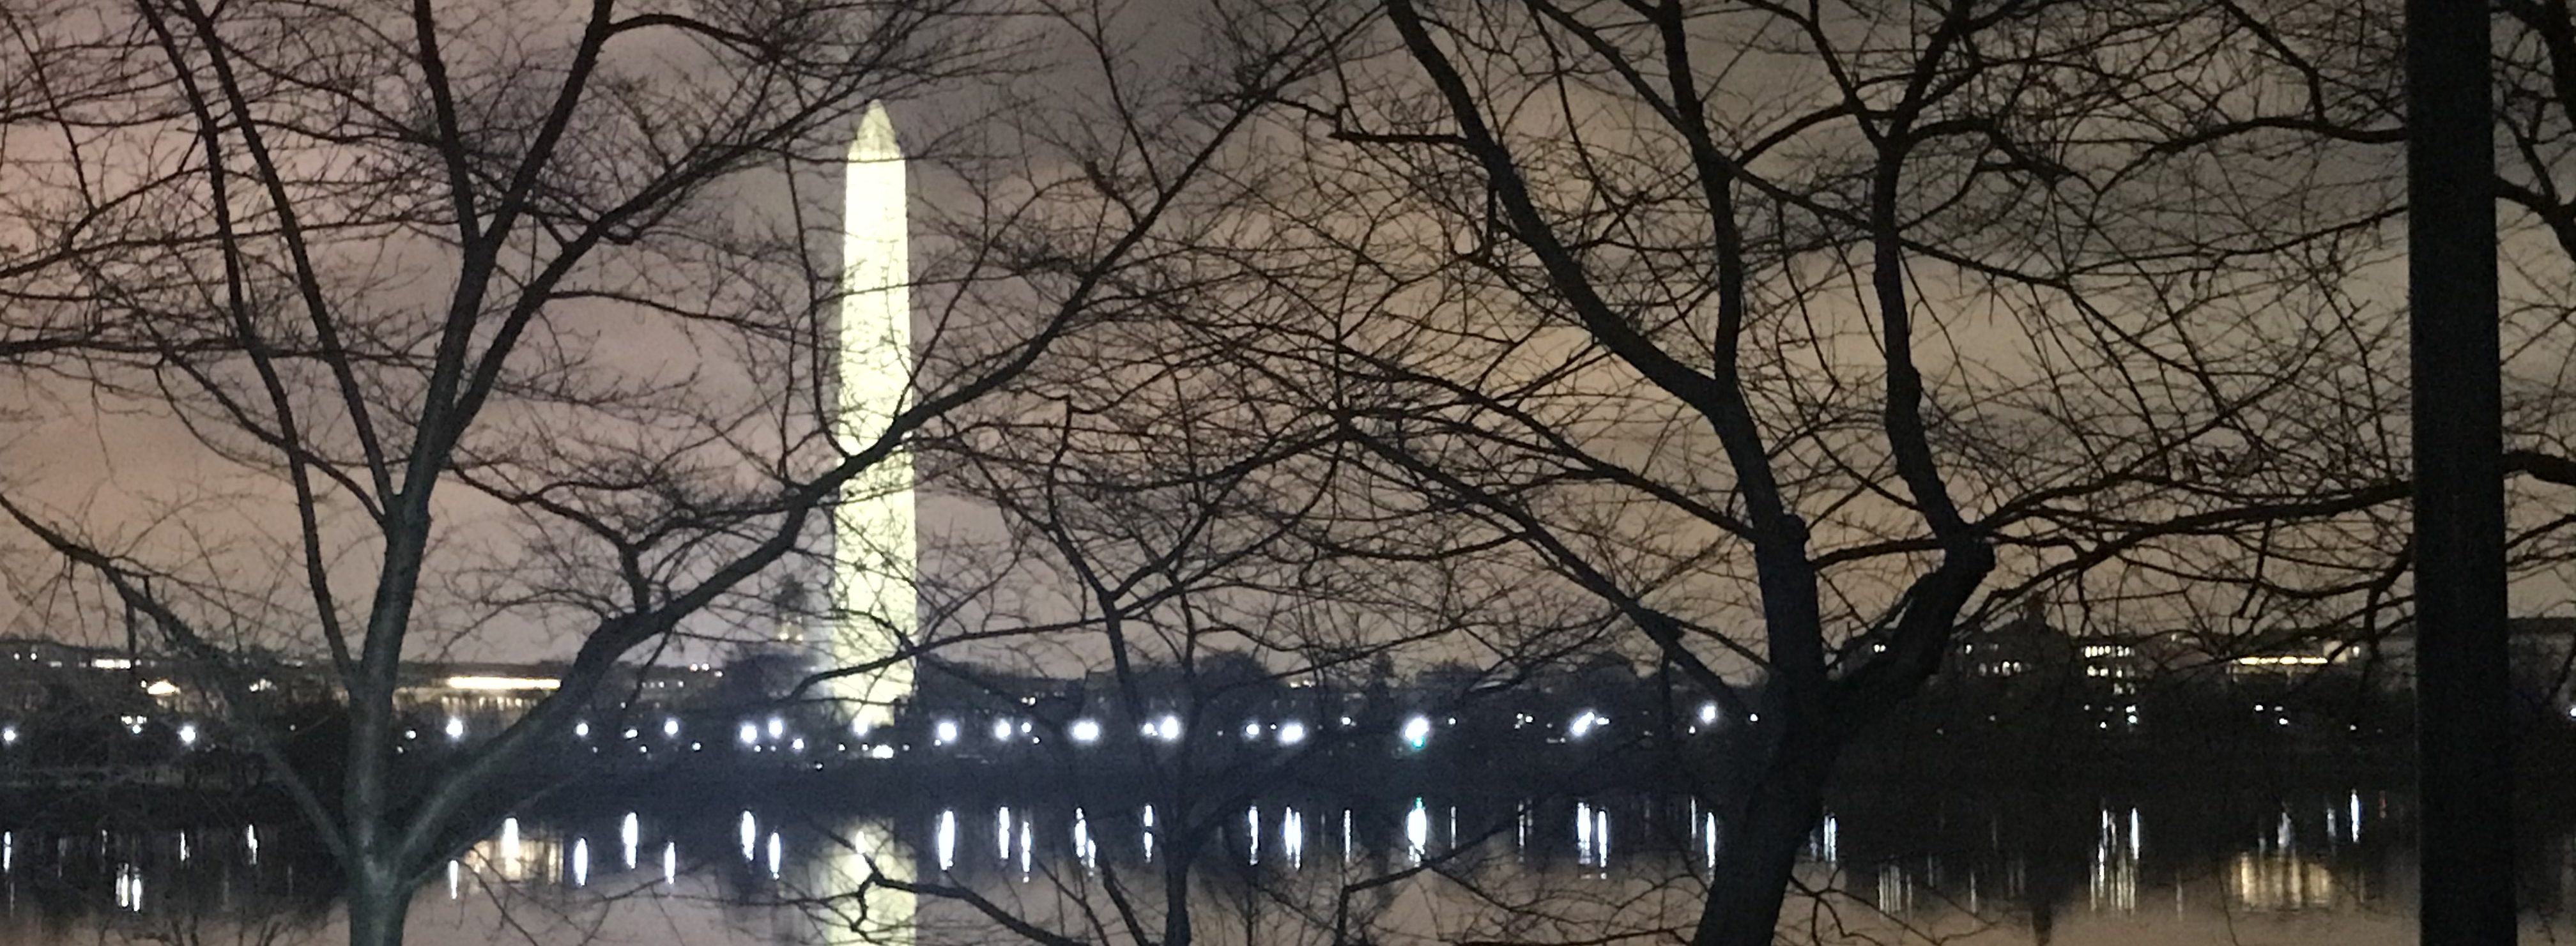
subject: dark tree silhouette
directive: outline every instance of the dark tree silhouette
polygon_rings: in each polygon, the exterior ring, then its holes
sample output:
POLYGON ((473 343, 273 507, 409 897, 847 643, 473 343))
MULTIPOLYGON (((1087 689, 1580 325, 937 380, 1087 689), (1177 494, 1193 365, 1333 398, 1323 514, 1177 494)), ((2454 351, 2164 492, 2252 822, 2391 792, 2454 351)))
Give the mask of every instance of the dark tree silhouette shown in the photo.
MULTIPOLYGON (((92 423, 133 417, 218 482, 120 483, 151 505, 142 513, 14 477, 0 493, 0 512, 89 591, 141 616, 167 652, 202 665, 344 875, 353 944, 399 943, 411 894, 476 831, 523 798, 506 775, 604 701, 616 666, 764 611, 754 577, 803 557, 843 489, 904 454, 936 418, 1003 389, 1089 323, 1143 247, 1175 219, 1245 111, 1221 107, 1127 126, 1116 142, 1025 135, 1005 162, 944 164, 941 126, 923 121, 906 133, 929 201, 914 215, 923 325, 903 404, 844 436, 829 430, 843 277, 840 176, 864 108, 988 88, 1031 52, 976 2, 681 4, 603 0, 566 6, 150 1, 124 6, 14 4, 0 15, 13 51, 0 58, 0 190, 0 300, 26 386, 92 423), (560 654, 560 686, 514 723, 427 770, 400 764, 396 696, 407 667, 476 638, 514 654, 560 654), (249 697, 247 645, 323 655, 347 718, 330 764, 303 758, 249 697), (992 251, 1041 236, 1091 245, 1083 261, 1001 269, 992 251), (1148 163, 1151 175, 1119 181, 1072 172, 1108 150, 1148 163)), ((1277 78, 1246 73, 1247 102, 1277 78)), ((960 122, 984 144, 1005 132, 960 122)))

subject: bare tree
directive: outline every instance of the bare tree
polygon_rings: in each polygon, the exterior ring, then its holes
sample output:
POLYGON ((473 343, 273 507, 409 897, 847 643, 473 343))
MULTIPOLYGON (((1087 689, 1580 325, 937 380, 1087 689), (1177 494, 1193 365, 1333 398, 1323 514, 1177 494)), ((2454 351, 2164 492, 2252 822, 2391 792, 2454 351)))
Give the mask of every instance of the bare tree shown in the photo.
MULTIPOLYGON (((1454 4, 1390 0, 1330 81, 1292 90, 1300 136, 1241 256, 1304 304, 1303 318, 1200 312, 1191 321, 1301 411, 1332 418, 1377 482, 1352 496, 1457 513, 1482 524, 1461 542, 1513 542, 1616 609, 1653 651, 1717 698, 1752 750, 1689 774, 1725 830, 1694 943, 1769 943, 1839 752, 1937 670, 1961 628, 2045 590, 2121 617, 2190 613, 2216 597, 2259 588, 2265 621, 2288 623, 2384 589, 2386 550, 2372 526, 2400 461, 2319 407, 2346 404, 2389 345, 2351 315, 2368 299, 2337 284, 2384 254, 2385 195, 2318 188, 2334 157, 2206 148, 2190 121, 2238 75, 2222 41, 2242 26, 2225 5, 2050 2, 1808 5, 1679 2, 1454 4)), ((1399 538, 1352 533, 1351 547, 1393 557, 1399 538)))
POLYGON ((16 324, 105 327, 41 367, 28 387, 87 422, 137 424, 187 448, 220 483, 129 484, 92 502, 57 478, 20 475, 0 506, 35 544, 207 668, 304 817, 344 869, 352 943, 399 943, 412 891, 529 789, 509 775, 595 703, 618 662, 726 632, 720 618, 757 600, 752 578, 810 550, 815 521, 942 416, 1012 384, 1114 300, 1124 272, 1174 218, 1277 75, 1242 74, 1243 93, 1191 114, 1130 121, 1113 144, 1152 169, 1140 178, 1088 175, 1068 142, 956 121, 952 135, 918 123, 904 142, 934 174, 915 189, 941 210, 916 227, 918 323, 929 325, 901 408, 855 432, 834 432, 835 315, 848 293, 835 203, 852 130, 870 103, 926 99, 971 116, 1039 50, 1009 7, 978 2, 502 5, 152 2, 47 21, 77 44, 125 55, 64 56, 9 80, 12 140, 48 139, 0 170, 11 200, 0 230, 0 300, 16 324), (409 664, 473 642, 564 658, 560 686, 519 720, 435 769, 405 760, 395 698, 409 664), (254 695, 262 652, 320 651, 349 714, 345 742, 327 773, 291 766, 254 695), (1090 247, 1078 261, 1002 251, 1041 235, 1090 247), (1000 143, 1007 162, 961 149, 1000 143))

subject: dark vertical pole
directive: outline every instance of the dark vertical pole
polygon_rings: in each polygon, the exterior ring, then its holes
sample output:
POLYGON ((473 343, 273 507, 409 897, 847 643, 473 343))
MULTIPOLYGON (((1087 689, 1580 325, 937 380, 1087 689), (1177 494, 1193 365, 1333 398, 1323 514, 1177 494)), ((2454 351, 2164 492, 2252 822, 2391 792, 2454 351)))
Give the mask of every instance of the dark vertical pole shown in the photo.
POLYGON ((2420 942, 2426 946, 2505 946, 2515 941, 2507 661, 2496 230, 2489 66, 2489 12, 2485 0, 2406 0, 2410 308, 2413 384, 2421 861, 2420 942))

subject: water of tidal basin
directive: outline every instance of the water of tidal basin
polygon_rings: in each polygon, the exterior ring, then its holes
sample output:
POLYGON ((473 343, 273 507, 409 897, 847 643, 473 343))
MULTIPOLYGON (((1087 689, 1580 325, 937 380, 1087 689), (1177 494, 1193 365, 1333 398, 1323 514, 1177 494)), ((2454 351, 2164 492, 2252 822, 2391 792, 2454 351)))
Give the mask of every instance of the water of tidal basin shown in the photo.
MULTIPOLYGON (((1124 943, 1112 882, 1161 940, 1162 878, 1182 829, 1168 813, 979 797, 856 814, 771 803, 744 809, 614 812, 505 821, 421 891, 409 923, 412 944, 1023 942, 957 893, 1083 942, 1124 943), (947 896, 880 891, 851 898, 871 869, 955 889, 947 896)), ((1826 942, 2050 943, 2077 946, 2211 943, 2354 946, 2413 942, 2410 813, 2403 791, 2358 788, 2108 795, 2072 791, 1974 797, 1893 789, 1841 801, 1812 840, 1800 880, 1831 895, 1793 900, 1787 924, 1826 942)), ((1691 800, 1615 795, 1579 799, 1281 798, 1210 814, 1188 887, 1199 940, 1232 944, 1336 942, 1405 943, 1586 941, 1617 933, 1687 928, 1711 859, 1726 853, 1691 800)), ((325 943, 343 935, 325 861, 286 824, 140 833, 11 829, 0 840, 0 946, 128 942, 325 943)), ((2529 813, 2520 892, 2533 942, 2549 940, 2576 885, 2569 817, 2529 813)))

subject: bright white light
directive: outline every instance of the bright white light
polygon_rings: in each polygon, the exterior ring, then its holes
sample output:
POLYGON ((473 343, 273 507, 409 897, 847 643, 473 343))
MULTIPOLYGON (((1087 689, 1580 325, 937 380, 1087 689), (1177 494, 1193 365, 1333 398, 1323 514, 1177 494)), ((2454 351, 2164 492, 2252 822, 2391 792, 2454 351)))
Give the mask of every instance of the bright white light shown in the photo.
POLYGON ((1704 816, 1703 829, 1705 860, 1705 866, 1714 871, 1718 847, 1718 827, 1715 814, 1712 812, 1704 816))
POLYGON ((1282 825, 1282 834, 1283 850, 1290 859, 1292 867, 1301 867, 1304 833, 1301 813, 1292 807, 1285 810, 1282 825))
POLYGON ((1714 724, 1718 720, 1719 708, 1715 702, 1708 702, 1702 704, 1698 712, 1699 721, 1704 725, 1714 724))
POLYGON ((145 687, 145 691, 148 695, 156 697, 173 696, 180 693, 180 689, 174 682, 167 680, 158 680, 152 682, 145 687))
POLYGON ((784 732, 783 720, 779 717, 773 715, 767 722, 766 730, 769 737, 773 739, 781 737, 784 732))
POLYGON ((118 907, 138 912, 143 909, 142 891, 143 883, 139 869, 129 864, 118 864, 115 883, 115 894, 118 907))
POLYGON ((805 750, 806 744, 805 740, 801 737, 797 737, 792 742, 790 747, 792 752, 801 753, 805 750))
POLYGON ((622 733, 622 738, 629 740, 637 739, 639 732, 637 729, 631 727, 626 729, 622 733))
POLYGON ((937 825, 935 842, 938 862, 942 871, 953 869, 955 862, 955 850, 957 833, 955 813, 953 809, 941 811, 937 825))
POLYGON ((1095 742, 1100 738, 1102 731, 1100 723, 1088 718, 1075 720, 1068 729, 1068 735, 1074 742, 1086 744, 1095 742))
POLYGON ((1166 713, 1160 720, 1157 726, 1158 734, 1161 739, 1168 742, 1178 740, 1182 734, 1182 720, 1175 714, 1166 713))
POLYGON ((1262 730, 1259 721, 1248 721, 1243 728, 1243 737, 1248 740, 1257 739, 1260 735, 1262 730))
POLYGON ((621 822, 620 835, 623 852, 623 863, 627 869, 635 869, 640 838, 640 822, 637 814, 629 811, 621 822))
POLYGON ((2242 665, 2263 666, 2317 666, 2329 663, 2329 658, 2323 656, 2307 655, 2294 655, 2292 656, 2251 656, 2236 658, 2234 662, 2242 665))
POLYGON ((1426 716, 1416 715, 1407 720, 1401 731, 1402 738, 1408 747, 1418 750, 1425 747, 1432 728, 1430 720, 1426 716))
POLYGON ((1576 812, 1577 823, 1578 863, 1599 867, 1608 867, 1610 847, 1610 835, 1609 816, 1606 808, 1594 808, 1587 803, 1579 803, 1576 812))
POLYGON ((464 721, 458 717, 451 716, 446 721, 444 727, 444 733, 451 741, 460 739, 465 735, 466 729, 464 721))
POLYGON ((572 878, 575 887, 583 887, 587 884, 589 855, 586 839, 577 837, 572 855, 572 878))
POLYGON ((996 719, 991 727, 992 737, 995 741, 1007 741, 1013 734, 1013 728, 1011 722, 1007 719, 996 719))
POLYGON ((14 725, 0 726, 0 744, 6 744, 13 745, 19 738, 18 728, 14 725))
POLYGON ((759 740, 759 731, 755 723, 745 722, 740 725, 738 736, 741 743, 747 746, 756 745, 759 740))
POLYGON ((1095 864, 1096 846, 1091 838, 1084 809, 1077 807, 1074 812, 1073 840, 1077 856, 1088 868, 1095 864))
POLYGON ((756 841, 758 837, 756 817, 747 809, 740 816, 738 834, 743 856, 746 862, 754 857, 756 841))
POLYGON ((869 758, 879 760, 892 759, 895 754, 894 747, 881 744, 873 747, 868 751, 869 758))
POLYGON ((1306 727, 1302 722, 1291 720, 1283 723, 1278 736, 1278 742, 1282 745, 1295 745, 1303 742, 1307 734, 1306 727))
POLYGON ((1428 827, 1428 815, 1422 799, 1418 798, 1405 817, 1405 829, 1408 857, 1414 863, 1420 863, 1427 849, 1428 827))
POLYGON ((934 740, 935 744, 944 746, 955 742, 959 735, 959 726, 954 720, 939 720, 934 727, 934 740))
POLYGON ((587 738, 590 732, 590 725, 585 721, 579 721, 574 728, 574 733, 577 738, 587 738))
POLYGON ((864 738, 873 730, 873 721, 864 716, 857 716, 852 719, 851 728, 853 735, 864 738))
POLYGON ((667 717, 662 726, 662 733, 668 738, 676 738, 680 732, 680 722, 674 717, 667 717))
POLYGON ((675 881, 677 860, 675 841, 667 841, 663 854, 663 867, 665 884, 670 885, 675 881))
POLYGON ((770 875, 774 879, 780 876, 783 856, 783 848, 781 836, 778 832, 771 832, 767 840, 767 865, 770 875))
POLYGON ((1576 739, 1582 739, 1594 728, 1607 722, 1595 712, 1587 709, 1578 714, 1569 725, 1569 737, 1576 739))
POLYGON ((182 723, 177 730, 177 737, 183 746, 193 746, 197 742, 199 733, 197 727, 194 723, 182 723))
POLYGON ((444 685, 452 689, 486 691, 555 690, 560 688, 560 680, 541 678, 485 676, 455 676, 444 679, 444 685))

